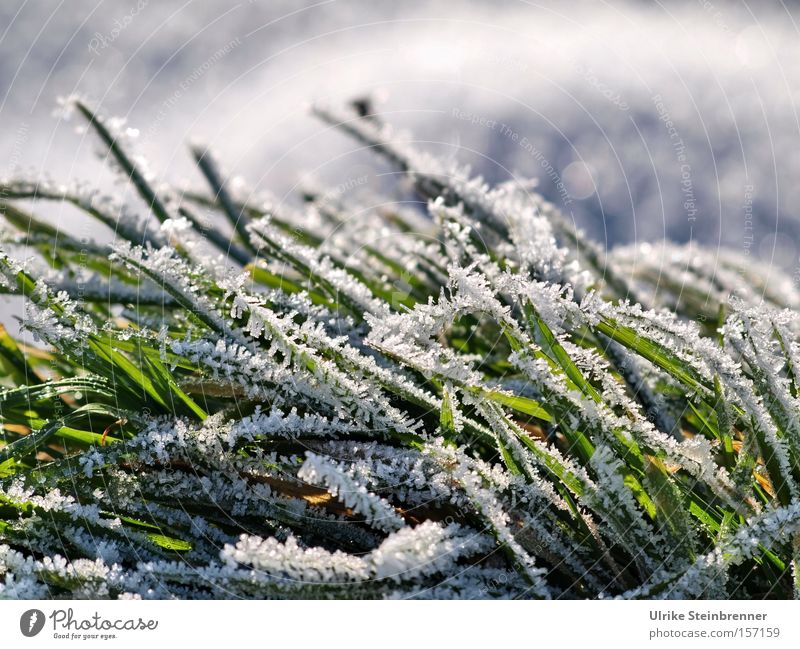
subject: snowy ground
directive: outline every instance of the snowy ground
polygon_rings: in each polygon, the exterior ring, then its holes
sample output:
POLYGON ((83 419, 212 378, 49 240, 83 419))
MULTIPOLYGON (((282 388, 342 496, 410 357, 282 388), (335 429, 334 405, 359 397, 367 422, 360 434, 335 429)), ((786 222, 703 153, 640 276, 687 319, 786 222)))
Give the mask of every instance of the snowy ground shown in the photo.
MULTIPOLYGON (((194 135, 213 143, 230 171, 243 175, 252 185, 287 195, 304 170, 349 189, 378 181, 363 165, 366 153, 306 115, 308 101, 337 103, 366 92, 375 93, 388 120, 408 128, 431 150, 471 164, 492 180, 537 176, 542 190, 599 240, 610 244, 669 239, 727 246, 794 270, 800 250, 800 121, 796 112, 800 89, 800 50, 795 9, 714 1, 675 3, 564 3, 350 0, 312 2, 254 1, 238 3, 160 0, 30 2, 5 0, 0 7, 0 175, 45 169, 56 178, 87 178, 104 185, 112 181, 93 155, 94 143, 51 115, 57 95, 84 93, 107 113, 127 116, 156 175, 200 182, 185 154, 185 142, 194 135)), ((68 222, 67 208, 50 207, 50 217, 68 222)))

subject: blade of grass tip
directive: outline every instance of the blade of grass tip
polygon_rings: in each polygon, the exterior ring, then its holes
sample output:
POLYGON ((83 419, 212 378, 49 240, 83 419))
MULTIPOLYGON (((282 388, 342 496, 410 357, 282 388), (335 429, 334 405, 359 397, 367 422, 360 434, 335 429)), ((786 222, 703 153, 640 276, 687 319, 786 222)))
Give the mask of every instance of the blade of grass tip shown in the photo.
POLYGON ((53 226, 16 207, 10 203, 0 202, 0 212, 8 222, 18 230, 27 234, 33 233, 42 234, 54 239, 59 236, 59 231, 53 226))
POLYGON ((374 108, 373 98, 369 96, 363 96, 352 99, 349 103, 358 116, 359 118, 373 122, 380 123, 380 119, 374 108))
POLYGON ((142 199, 148 206, 162 224, 172 217, 165 205, 137 166, 120 145, 117 139, 105 125, 100 117, 98 116, 80 100, 75 100, 74 105, 100 137, 124 172, 130 179, 142 199))
POLYGON ((244 210, 236 205, 226 188, 225 183, 213 158, 207 147, 198 144, 194 144, 189 147, 197 164, 210 186, 213 194, 234 228, 241 238, 243 243, 253 255, 257 251, 250 241, 247 226, 249 219, 246 215, 244 210))
POLYGON ((9 203, 0 202, 0 213, 13 227, 27 235, 41 235, 48 240, 48 247, 55 252, 62 244, 80 250, 87 247, 60 230, 9 203))
MULTIPOLYGON (((503 217, 468 193, 462 191, 447 179, 446 173, 434 174, 416 168, 413 162, 415 153, 399 149, 379 121, 359 118, 355 113, 351 115, 342 115, 319 105, 314 105, 311 113, 333 128, 340 130, 366 145, 410 177, 417 191, 424 197, 432 200, 441 198, 448 207, 462 203, 466 211, 483 224, 501 240, 506 240, 508 233, 503 217)), ((473 230, 469 236, 481 251, 493 256, 492 248, 473 230)), ((488 231, 485 235, 491 236, 488 231)))
POLYGON ((393 147, 384 139, 380 137, 378 129, 367 133, 358 125, 358 121, 366 121, 376 127, 376 123, 361 119, 358 115, 354 114, 352 119, 348 116, 339 115, 325 106, 319 105, 313 105, 310 113, 325 123, 346 133, 355 139, 364 143, 371 147, 404 172, 409 172, 412 167, 407 157, 393 147))
POLYGON ((149 243, 157 248, 162 246, 163 242, 151 236, 145 228, 140 231, 136 226, 126 221, 124 204, 120 206, 120 215, 98 208, 92 198, 86 198, 61 188, 56 189, 40 183, 30 183, 22 187, 16 187, 12 185, 0 185, 0 196, 11 199, 60 201, 69 203, 104 224, 117 235, 136 245, 149 243))
POLYGON ((99 396, 111 398, 115 395, 109 388, 107 381, 103 377, 87 375, 82 376, 17 387, 5 390, 0 390, 0 413, 10 408, 25 407, 30 409, 31 404, 44 401, 51 402, 62 394, 66 394, 79 392, 83 394, 89 393, 99 396))
POLYGON ((118 420, 121 416, 117 410, 103 404, 87 404, 62 417, 48 423, 38 430, 31 433, 0 449, 0 462, 4 462, 10 458, 20 459, 45 448, 46 442, 62 428, 91 415, 107 416, 118 420))
POLYGON ((0 202, 0 215, 21 233, 19 237, 13 244, 25 246, 38 252, 46 263, 55 268, 62 268, 68 265, 69 252, 80 254, 84 259, 84 266, 93 255, 107 257, 111 249, 108 245, 102 245, 87 241, 82 243, 53 226, 10 204, 0 202))
MULTIPOLYGON (((53 438, 61 440, 69 444, 71 449, 78 447, 84 449, 89 446, 102 443, 103 438, 103 434, 93 432, 67 426, 64 426, 54 433, 53 438)), ((38 430, 47 424, 50 418, 33 417, 19 421, 33 430, 38 430)), ((106 427, 109 430, 116 428, 122 433, 124 433, 122 426, 127 422, 127 418, 124 418, 106 427)), ((51 441, 47 446, 47 454, 54 456, 63 456, 63 453, 56 452, 51 441)), ((121 441, 121 437, 117 437, 110 435, 106 435, 106 442, 113 443, 121 441)))

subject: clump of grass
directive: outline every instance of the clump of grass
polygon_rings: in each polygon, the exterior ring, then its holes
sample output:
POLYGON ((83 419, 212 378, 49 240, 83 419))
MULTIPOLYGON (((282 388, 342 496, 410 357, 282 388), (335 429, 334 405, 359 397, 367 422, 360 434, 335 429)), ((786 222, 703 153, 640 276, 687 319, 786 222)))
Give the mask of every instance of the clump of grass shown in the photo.
POLYGON ((203 146, 191 149, 208 189, 180 192, 154 183, 129 149, 118 123, 100 118, 81 100, 71 100, 147 207, 145 218, 87 187, 64 187, 37 180, 11 179, 2 183, 0 209, 7 223, 0 260, 2 291, 25 297, 24 326, 40 341, 33 347, 0 330, 0 422, 0 597, 152 597, 708 598, 797 596, 800 553, 799 295, 787 280, 726 254, 665 246, 661 253, 625 249, 606 254, 523 182, 494 187, 394 141, 390 128, 368 110, 340 114, 318 108, 319 117, 357 138, 403 171, 425 210, 374 200, 353 206, 340 196, 306 188, 302 210, 241 196, 203 146), (80 242, 27 212, 19 201, 67 201, 116 231, 114 244, 80 242))

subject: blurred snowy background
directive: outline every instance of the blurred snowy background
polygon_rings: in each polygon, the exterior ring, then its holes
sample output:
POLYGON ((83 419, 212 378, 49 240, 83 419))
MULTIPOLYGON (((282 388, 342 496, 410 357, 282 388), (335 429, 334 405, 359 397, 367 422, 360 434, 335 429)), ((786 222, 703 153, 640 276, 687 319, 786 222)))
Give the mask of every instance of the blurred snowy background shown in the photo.
MULTIPOLYGON (((714 247, 723 244, 794 272, 800 250, 800 41, 798 8, 778 2, 580 2, 360 0, 214 2, 195 0, 67 0, 48 2, 2 0, 0 14, 0 176, 46 172, 55 179, 86 179, 107 186, 115 180, 94 154, 95 140, 75 133, 75 124, 52 116, 56 98, 78 91, 106 113, 126 117, 157 177, 201 184, 186 154, 186 141, 197 136, 213 145, 228 170, 245 178, 251 186, 288 198, 304 170, 350 191, 378 181, 367 151, 307 115, 309 101, 337 104, 370 92, 387 121, 410 130, 423 148, 471 165, 492 182, 515 177, 538 177, 540 190, 606 246, 639 241, 697 241, 714 247)), ((68 208, 49 204, 36 212, 69 226, 68 208)))

